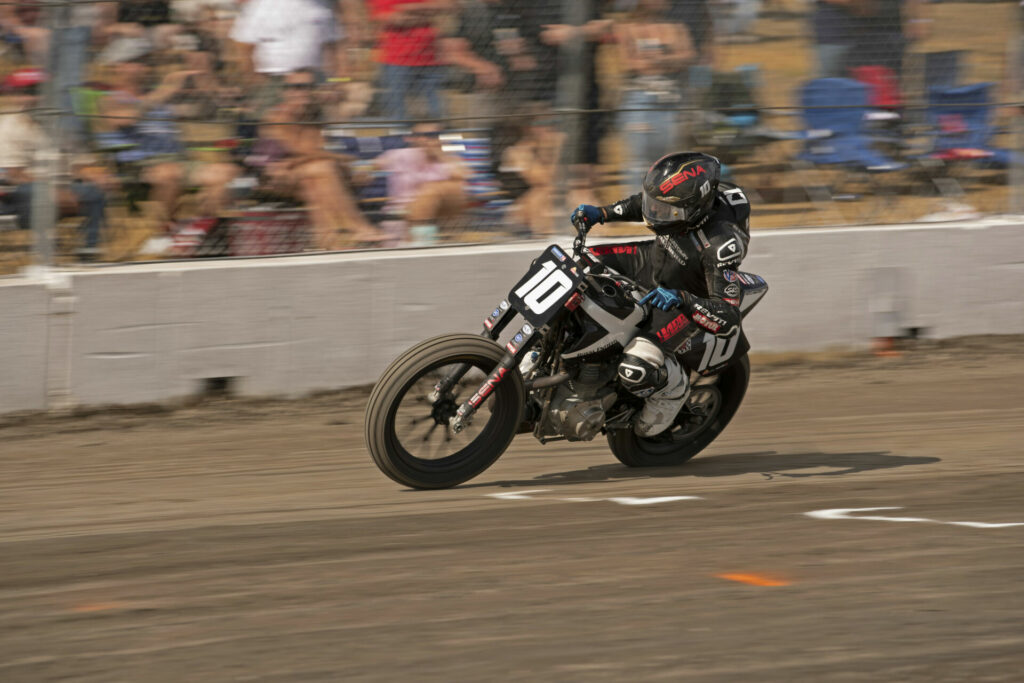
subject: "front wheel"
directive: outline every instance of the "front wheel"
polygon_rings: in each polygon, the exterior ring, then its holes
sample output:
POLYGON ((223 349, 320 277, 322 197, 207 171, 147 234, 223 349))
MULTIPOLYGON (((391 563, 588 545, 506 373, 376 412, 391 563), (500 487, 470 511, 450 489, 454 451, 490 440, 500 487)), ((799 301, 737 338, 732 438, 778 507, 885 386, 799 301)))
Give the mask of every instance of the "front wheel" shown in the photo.
POLYGON ((681 411, 672 427, 655 437, 646 438, 636 435, 631 427, 608 431, 608 443, 615 457, 625 465, 633 467, 646 467, 669 466, 682 464, 695 456, 705 448, 725 429, 742 402, 749 382, 750 369, 748 357, 744 356, 717 375, 717 383, 694 386, 686 405, 681 411))
POLYGON ((491 340, 478 336, 460 334, 442 336, 425 341, 404 353, 387 368, 371 393, 366 412, 365 435, 368 449, 375 463, 383 473, 398 483, 417 489, 437 489, 455 486, 482 473, 503 453, 516 433, 525 401, 525 390, 519 373, 513 369, 484 402, 463 430, 457 433, 450 428, 449 421, 460 405, 476 391, 504 356, 504 350, 491 340), (437 382, 463 364, 470 368, 448 393, 433 400, 431 395, 437 382))

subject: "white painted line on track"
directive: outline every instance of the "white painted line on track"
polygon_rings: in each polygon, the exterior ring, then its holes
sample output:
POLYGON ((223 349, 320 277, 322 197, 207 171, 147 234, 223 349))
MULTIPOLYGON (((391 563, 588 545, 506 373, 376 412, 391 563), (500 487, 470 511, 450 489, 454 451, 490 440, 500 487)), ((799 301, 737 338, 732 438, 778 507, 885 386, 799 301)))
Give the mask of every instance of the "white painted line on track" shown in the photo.
POLYGON ((489 497, 504 500, 528 500, 534 498, 529 494, 547 491, 547 489, 538 489, 536 490, 531 490, 514 492, 510 492, 490 494, 485 494, 489 497))
POLYGON ((804 513, 808 517, 825 520, 857 520, 880 521, 903 523, 928 523, 960 526, 985 529, 1024 526, 1024 522, 994 523, 963 521, 946 521, 914 517, 894 517, 878 515, 853 515, 852 513, 888 510, 901 510, 903 507, 873 507, 871 508, 836 509, 821 510, 804 513))
POLYGON ((640 505, 649 505, 687 500, 699 500, 702 498, 695 496, 669 496, 667 497, 641 498, 633 497, 618 497, 606 499, 619 504, 633 506, 640 505))
POLYGON ((703 500, 698 496, 666 496, 645 498, 641 497, 612 497, 608 498, 598 497, 549 497, 537 498, 529 494, 542 493, 550 489, 535 489, 533 490, 485 494, 485 496, 501 500, 552 500, 562 502, 613 502, 620 505, 633 506, 652 505, 689 500, 703 500))

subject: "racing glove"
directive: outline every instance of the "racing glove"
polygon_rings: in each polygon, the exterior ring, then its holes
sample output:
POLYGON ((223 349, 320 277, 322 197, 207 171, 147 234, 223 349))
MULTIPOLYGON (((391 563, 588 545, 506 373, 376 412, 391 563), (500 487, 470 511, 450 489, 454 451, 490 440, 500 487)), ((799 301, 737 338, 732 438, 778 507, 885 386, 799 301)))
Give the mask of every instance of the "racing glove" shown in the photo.
POLYGON ((664 311, 668 311, 683 304, 683 301, 678 290, 667 289, 659 286, 643 297, 640 302, 641 305, 649 302, 654 306, 664 311))
POLYGON ((588 230, 596 224, 605 223, 605 215, 603 209, 592 205, 580 204, 573 212, 570 217, 571 222, 577 226, 582 225, 585 230, 588 230))

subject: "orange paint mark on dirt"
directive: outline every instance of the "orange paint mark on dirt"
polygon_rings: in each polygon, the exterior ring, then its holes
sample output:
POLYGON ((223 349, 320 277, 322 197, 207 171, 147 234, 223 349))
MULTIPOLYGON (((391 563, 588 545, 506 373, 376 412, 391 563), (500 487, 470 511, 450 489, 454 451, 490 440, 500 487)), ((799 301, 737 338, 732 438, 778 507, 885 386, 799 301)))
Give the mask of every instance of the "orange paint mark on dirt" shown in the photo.
POLYGON ((69 610, 74 613, 89 613, 114 610, 123 609, 129 607, 128 603, 120 602, 109 602, 105 603, 92 603, 76 605, 69 610))
POLYGON ((743 583, 749 585, 768 587, 787 586, 792 582, 781 579, 764 575, 745 573, 726 573, 724 574, 715 574, 717 578, 743 583))

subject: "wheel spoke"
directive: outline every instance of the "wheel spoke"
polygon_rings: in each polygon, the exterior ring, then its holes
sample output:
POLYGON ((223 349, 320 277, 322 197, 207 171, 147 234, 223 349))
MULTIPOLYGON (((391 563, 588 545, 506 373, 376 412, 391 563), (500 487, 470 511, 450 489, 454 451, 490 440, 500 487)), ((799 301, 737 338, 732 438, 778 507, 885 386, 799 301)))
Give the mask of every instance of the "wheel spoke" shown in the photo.
POLYGON ((399 433, 396 428, 396 434, 402 442, 403 441, 408 438, 410 439, 414 437, 415 433, 418 431, 417 427, 427 420, 432 418, 428 416, 424 418, 413 418, 407 422, 407 426, 399 433))
POLYGON ((474 364, 447 393, 436 401, 430 401, 429 397, 437 383, 456 368, 456 363, 440 367, 428 369, 414 381, 399 400, 395 416, 394 433, 402 447, 414 458, 422 460, 436 460, 456 454, 475 442, 493 418, 491 399, 486 403, 462 431, 456 433, 451 429, 446 418, 451 416, 469 393, 475 391, 482 383, 489 373, 474 364))
POLYGON ((422 440, 424 443, 428 442, 431 436, 439 424, 435 420, 430 426, 426 434, 422 440))

